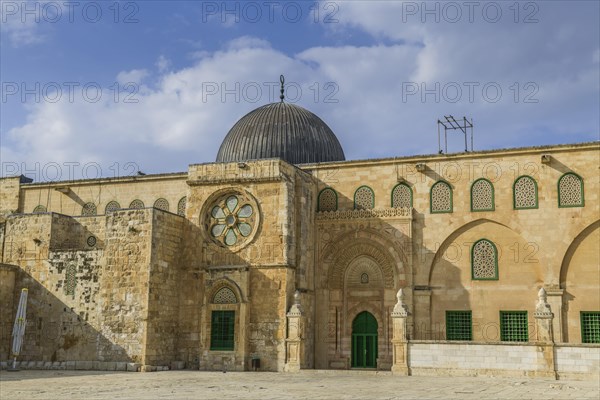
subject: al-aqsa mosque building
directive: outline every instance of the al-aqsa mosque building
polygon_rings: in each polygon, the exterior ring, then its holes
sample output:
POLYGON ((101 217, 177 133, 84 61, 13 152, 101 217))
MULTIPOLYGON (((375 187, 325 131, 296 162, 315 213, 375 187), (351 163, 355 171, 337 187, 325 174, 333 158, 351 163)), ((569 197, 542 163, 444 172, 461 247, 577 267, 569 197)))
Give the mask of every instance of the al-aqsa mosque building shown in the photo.
POLYGON ((256 108, 236 122, 224 138, 214 163, 191 164, 186 172, 59 182, 32 182, 24 176, 0 178, 0 321, 2 325, 0 360, 9 360, 12 327, 21 288, 29 289, 25 338, 19 360, 22 368, 57 368, 149 371, 167 369, 298 371, 302 369, 377 369, 402 374, 477 374, 594 377, 600 372, 600 146, 598 142, 365 160, 346 160, 342 145, 327 123, 307 109, 283 101, 256 108))

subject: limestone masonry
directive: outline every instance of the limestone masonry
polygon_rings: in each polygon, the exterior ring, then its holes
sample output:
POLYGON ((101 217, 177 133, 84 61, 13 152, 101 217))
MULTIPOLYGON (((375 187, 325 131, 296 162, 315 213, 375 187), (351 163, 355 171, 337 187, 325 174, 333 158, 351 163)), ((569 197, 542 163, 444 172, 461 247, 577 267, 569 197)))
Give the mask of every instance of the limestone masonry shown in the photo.
MULTIPOLYGON (((183 173, 44 183, 11 176, 0 180, 0 360, 10 359, 11 333, 21 288, 29 288, 25 341, 19 359, 22 368, 137 370, 171 369, 294 371, 301 369, 372 368, 402 374, 468 374, 597 377, 600 372, 600 144, 590 143, 346 162, 336 138, 320 119, 312 126, 282 122, 313 136, 311 148, 293 152, 295 165, 287 161, 286 151, 303 143, 269 142, 268 158, 250 159, 253 150, 243 139, 269 122, 236 125, 237 138, 228 140, 227 162, 193 164, 183 173), (306 154, 328 158, 326 162, 297 163, 306 154), (319 150, 319 132, 326 132, 331 149, 319 150), (237 159, 236 143, 244 143, 244 158, 237 159)), ((277 112, 293 116, 294 106, 284 106, 277 112)))

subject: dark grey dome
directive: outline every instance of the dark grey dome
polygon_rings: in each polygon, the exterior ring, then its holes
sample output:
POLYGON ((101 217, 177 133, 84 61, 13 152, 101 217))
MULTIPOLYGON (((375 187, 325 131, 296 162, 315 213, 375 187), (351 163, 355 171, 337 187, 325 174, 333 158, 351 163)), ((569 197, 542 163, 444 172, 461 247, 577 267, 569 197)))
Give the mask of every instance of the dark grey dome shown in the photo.
POLYGON ((318 116, 303 108, 296 105, 280 102, 265 105, 254 110, 242 117, 230 130, 221 144, 216 161, 221 162, 232 162, 271 158, 280 158, 292 164, 310 163, 345 160, 344 152, 337 138, 330 128, 318 116))

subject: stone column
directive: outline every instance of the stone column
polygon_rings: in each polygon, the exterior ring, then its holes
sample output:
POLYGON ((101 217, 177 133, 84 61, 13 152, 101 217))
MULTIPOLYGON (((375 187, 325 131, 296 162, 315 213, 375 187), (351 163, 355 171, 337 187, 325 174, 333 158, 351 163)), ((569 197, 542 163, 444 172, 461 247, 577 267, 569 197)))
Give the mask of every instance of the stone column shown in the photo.
POLYGON ((294 303, 287 314, 287 323, 288 329, 286 341, 286 360, 284 368, 284 371, 289 372, 297 372, 300 370, 304 354, 304 317, 302 308, 300 302, 300 292, 296 291, 294 295, 294 303))
POLYGON ((393 322, 393 337, 392 341, 393 351, 393 356, 392 373, 396 375, 409 375, 408 360, 407 322, 408 313, 406 304, 404 302, 404 295, 402 287, 397 293, 397 302, 391 314, 393 322))
POLYGON ((547 300, 547 295, 545 289, 542 287, 538 292, 538 299, 534 314, 536 334, 536 339, 539 351, 542 353, 544 371, 539 375, 553 377, 558 379, 555 368, 554 349, 553 324, 553 318, 554 316, 551 310, 551 307, 547 300))
POLYGON ((562 311, 563 301, 564 289, 561 289, 556 286, 554 287, 547 287, 546 290, 548 298, 548 302, 550 305, 554 315, 553 322, 553 329, 552 331, 555 344, 556 343, 561 343, 564 341, 563 336, 563 309, 562 311))

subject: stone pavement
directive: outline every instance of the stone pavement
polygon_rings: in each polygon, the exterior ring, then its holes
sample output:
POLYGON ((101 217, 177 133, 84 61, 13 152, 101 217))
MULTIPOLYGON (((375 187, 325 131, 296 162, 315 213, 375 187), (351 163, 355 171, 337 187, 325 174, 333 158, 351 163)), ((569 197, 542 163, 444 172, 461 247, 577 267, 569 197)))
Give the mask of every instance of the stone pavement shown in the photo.
POLYGON ((252 372, 230 372, 172 371, 147 373, 106 372, 88 371, 29 371, 14 372, 0 371, 0 399, 153 399, 157 398, 180 399, 353 399, 532 399, 600 399, 599 381, 580 381, 520 378, 446 377, 408 377, 392 376, 389 372, 353 371, 303 371, 297 374, 252 372))

